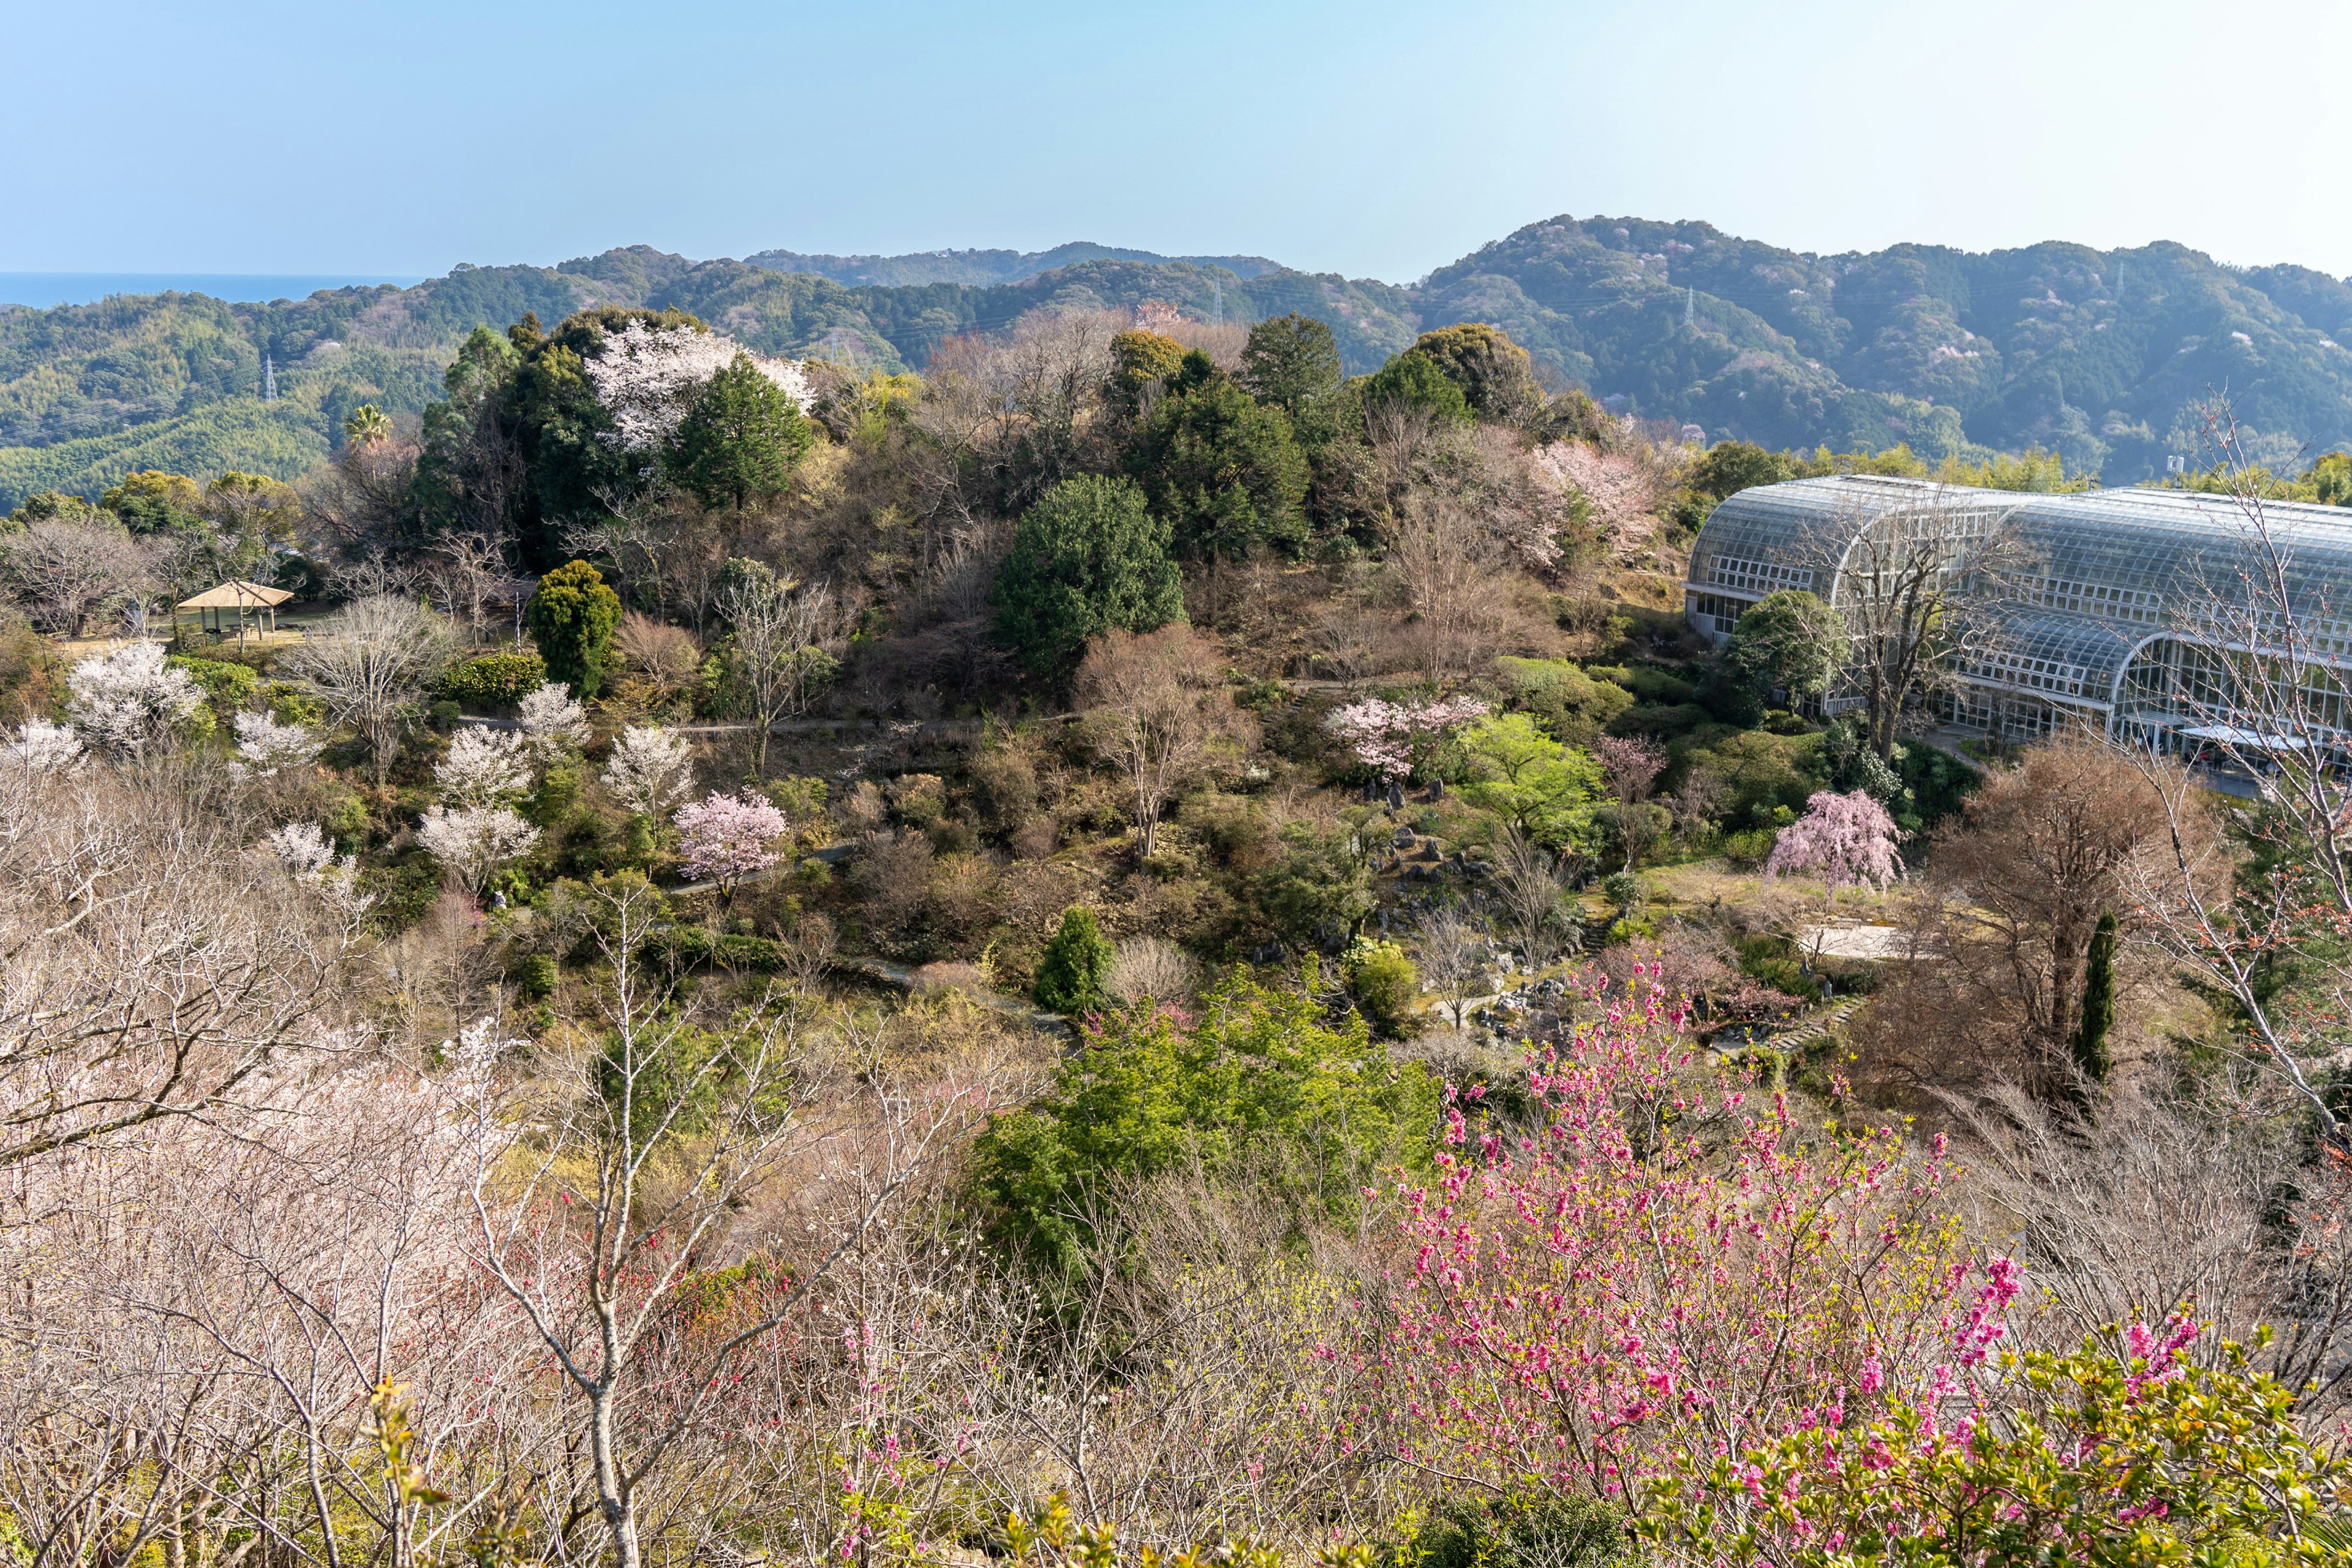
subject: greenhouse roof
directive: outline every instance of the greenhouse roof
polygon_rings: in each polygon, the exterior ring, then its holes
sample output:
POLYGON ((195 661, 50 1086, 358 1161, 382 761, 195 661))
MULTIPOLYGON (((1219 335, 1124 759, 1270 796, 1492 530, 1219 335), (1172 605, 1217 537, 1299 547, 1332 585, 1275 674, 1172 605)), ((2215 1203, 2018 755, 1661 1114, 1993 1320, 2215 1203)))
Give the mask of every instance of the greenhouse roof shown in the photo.
POLYGON ((2040 692, 2061 700, 2110 703, 2123 668, 2146 638, 2128 628, 2089 616, 2037 611, 2026 606, 2003 606, 1993 614, 1983 637, 1962 657, 1961 672, 1977 679, 2040 692))

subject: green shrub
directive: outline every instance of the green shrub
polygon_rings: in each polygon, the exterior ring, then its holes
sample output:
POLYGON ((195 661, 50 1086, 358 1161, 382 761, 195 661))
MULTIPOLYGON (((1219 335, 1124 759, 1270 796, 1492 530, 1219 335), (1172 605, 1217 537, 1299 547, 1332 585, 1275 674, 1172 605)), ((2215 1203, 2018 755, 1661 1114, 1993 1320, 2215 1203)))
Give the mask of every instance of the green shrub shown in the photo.
POLYGON ((1618 1559, 1625 1543, 1626 1526, 1622 1513, 1598 1499, 1571 1496, 1537 1499, 1508 1498, 1439 1499, 1428 1510, 1406 1559, 1420 1568, 1506 1568, 1517 1564, 1542 1564, 1546 1568, 1596 1568, 1618 1559))
POLYGON ((1692 701, 1672 706, 1637 705, 1622 711, 1606 726, 1608 732, 1618 736, 1652 738, 1669 742, 1714 721, 1709 710, 1692 701))
POLYGON ((1066 1016, 1076 1016, 1100 1008, 1105 1003, 1104 988, 1116 953, 1102 932, 1093 910, 1075 906, 1065 912, 1059 930, 1045 949, 1032 994, 1040 1007, 1066 1016))
POLYGON ((1419 993, 1420 982, 1416 968, 1398 943, 1358 938, 1340 959, 1341 973, 1356 1003, 1376 1031, 1385 1037, 1397 1038, 1410 1032, 1411 1005, 1419 993))
POLYGON ((439 681, 440 695, 448 700, 478 707, 505 708, 515 706, 523 695, 547 682, 547 665, 537 652, 501 652, 475 657, 450 668, 439 681))
POLYGON ((445 700, 432 704, 428 713, 431 728, 446 733, 455 730, 462 714, 461 705, 454 701, 445 700))
POLYGON ((544 574, 526 607, 525 617, 551 679, 562 680, 583 700, 596 695, 612 658, 612 643, 622 608, 619 598, 591 563, 576 559, 544 574))
POLYGON ((1611 875, 1603 880, 1602 889, 1604 895, 1622 910, 1630 910, 1640 909, 1647 903, 1647 889, 1643 879, 1635 872, 1624 870, 1611 875))
POLYGON ((523 957, 514 969, 513 977, 518 989, 525 999, 534 1001, 543 1000, 554 991, 558 979, 558 968, 554 957, 542 953, 532 953, 523 957))
POLYGON ((1697 689, 1693 682, 1651 666, 1643 665, 1585 666, 1587 675, 1614 684, 1633 693, 1641 702, 1670 706, 1689 703, 1694 700, 1697 689))
POLYGON ((1294 992, 1271 992, 1236 975, 1205 998, 1196 1025, 1182 1025, 1165 1009, 1115 1015, 1060 1071, 1052 1090, 1021 1112, 996 1118, 973 1146, 974 1193, 1000 1238, 1019 1247, 1050 1274, 1077 1269, 1095 1239, 1082 1216, 1087 1200, 1113 1178, 1144 1178, 1194 1161, 1213 1175, 1245 1153, 1283 1205, 1351 1215, 1364 1186, 1399 1165, 1424 1170, 1439 1110, 1439 1086, 1419 1063, 1392 1065, 1360 1018, 1337 1030, 1325 1026, 1316 1000, 1294 992))
POLYGON ((175 655, 167 657, 166 666, 184 671, 203 689, 209 703, 221 715, 236 712, 253 696, 260 679, 252 667, 240 663, 175 655))
POLYGON ((1752 868, 1759 867, 1769 858, 1777 838, 1776 831, 1764 828, 1748 828, 1726 833, 1721 839, 1720 848, 1725 858, 1735 868, 1752 868))
POLYGON ((1553 739, 1576 747, 1585 745, 1634 702, 1633 695, 1623 686, 1599 677, 1570 661, 1508 658, 1496 661, 1516 688, 1514 705, 1532 716, 1553 739))

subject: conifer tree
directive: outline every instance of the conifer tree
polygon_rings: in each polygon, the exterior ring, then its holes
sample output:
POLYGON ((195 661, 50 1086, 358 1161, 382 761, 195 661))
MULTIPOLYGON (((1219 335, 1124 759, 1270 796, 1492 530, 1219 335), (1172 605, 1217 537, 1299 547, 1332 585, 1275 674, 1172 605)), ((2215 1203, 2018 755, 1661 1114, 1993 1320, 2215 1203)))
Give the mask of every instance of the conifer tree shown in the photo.
POLYGON ((1102 1006, 1105 997, 1105 985, 1115 958, 1115 950, 1101 931, 1093 911, 1079 906, 1066 910, 1055 936, 1048 943, 1040 964, 1032 995, 1042 1008, 1073 1016, 1102 1006))
POLYGON ((2084 1079, 2093 1083, 2105 1083, 2114 1064, 2107 1038, 2114 1022, 2116 1011, 2114 961, 2118 940, 2118 923, 2111 911, 2102 911, 2089 946, 2080 1021, 2071 1043, 2074 1062, 2084 1079))

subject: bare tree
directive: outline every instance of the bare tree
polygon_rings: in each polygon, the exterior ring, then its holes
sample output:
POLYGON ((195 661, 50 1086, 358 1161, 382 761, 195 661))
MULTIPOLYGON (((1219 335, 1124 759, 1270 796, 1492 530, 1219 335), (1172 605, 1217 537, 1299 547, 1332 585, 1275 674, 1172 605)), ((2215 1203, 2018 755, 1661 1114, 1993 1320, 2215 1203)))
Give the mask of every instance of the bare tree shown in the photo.
POLYGON ((0 795, 0 1166, 161 1121, 206 1116, 286 1057, 331 1049, 346 937, 313 897, 240 847, 241 810, 200 772, 168 763, 130 772, 94 768, 38 780, 15 779, 0 795))
POLYGON ((2120 1339, 2118 1325, 2185 1312, 2219 1324, 2199 1352, 2217 1357, 2223 1339, 2255 1347, 2257 1326, 2271 1324, 2276 1336, 2254 1353, 2287 1389, 2307 1390, 2315 1414, 2341 1409, 2352 1373, 2352 1227, 2346 1224, 2352 1181, 2334 1163, 2315 1172, 2276 1113, 2278 1090, 2223 1079, 2193 1101, 2135 1085, 2122 1086, 2087 1121, 2007 1084, 1960 1106, 1976 1144, 1970 1184, 1992 1231, 2013 1230, 2015 1249, 2049 1297, 2048 1337, 2065 1347, 2093 1334, 2120 1339))
POLYGON ((837 633, 830 588, 823 584, 808 586, 746 572, 720 589, 717 608, 731 630, 735 701, 740 710, 753 724, 753 772, 762 777, 772 731, 777 724, 805 710, 835 665, 826 647, 837 633))
POLYGON ((1190 998, 1199 979, 1200 965, 1178 945, 1155 936, 1139 936, 1123 941, 1118 946, 1107 987, 1111 994, 1131 1004, 1147 998, 1178 1004, 1190 998))
POLYGON ((424 572, 449 618, 465 624, 469 642, 481 640, 491 605, 499 603, 509 574, 503 538, 472 533, 445 535, 433 547, 434 561, 424 572))
POLYGON ((2246 826, 2257 853, 2241 858, 2224 843, 2197 779, 2168 764, 2156 735, 2126 738, 2137 764, 2157 788, 2167 844, 2160 868, 2134 878, 2132 891, 2147 910, 2149 938, 2198 981, 2228 999, 2239 1015, 2251 1057, 2290 1086, 2337 1151, 2352 1149, 2352 1132, 2325 1090, 2322 1062, 2339 1054, 2352 1032, 2352 794, 2343 767, 2348 708, 2336 584, 2316 580, 2308 561, 2299 561, 2294 527, 2271 508, 2226 398, 2206 407, 2203 434, 2226 492, 2209 505, 2232 524, 2235 546, 2188 565, 2171 590, 2170 638, 2149 647, 2130 674, 2139 703, 2175 716, 2239 773, 2260 777, 2263 811, 2246 826))
POLYGON ((0 581, 37 626, 58 637, 80 637, 92 616, 110 598, 144 594, 149 553, 121 525, 107 521, 47 518, 32 521, 14 533, 0 535, 0 581))
POLYGON ((1502 549, 1475 516, 1448 496, 1416 492, 1408 498, 1402 515, 1392 524, 1386 542, 1387 562, 1415 618, 1410 631, 1417 645, 1422 673, 1433 683, 1482 666, 1492 655, 1508 621, 1507 586, 1502 572, 1502 549))
POLYGON ((448 660, 451 644, 445 622, 408 599, 386 595, 360 599, 335 612, 289 655, 281 668, 293 683, 320 699, 332 722, 351 726, 369 742, 377 782, 383 783, 398 746, 400 725, 448 660))
MULTIPOLYGON (((1506 917, 1518 937, 1528 966, 1535 969, 1547 963, 1558 945, 1561 926, 1561 900, 1568 888, 1560 863, 1550 852, 1515 826, 1506 826, 1495 846, 1495 889, 1506 917)), ((1567 932, 1567 945, 1573 951, 1581 939, 1571 926, 1567 932)))
POLYGON ((827 1079, 826 1061, 812 1049, 797 999, 772 994, 707 1034, 673 988, 646 979, 635 958, 660 911, 657 894, 639 880, 598 889, 590 928, 613 963, 611 985, 598 995, 593 1028, 528 1110, 484 1101, 477 1121, 479 1151, 474 1184, 477 1261, 520 1307, 561 1370, 578 1445, 589 1457, 596 1503, 619 1568, 640 1568, 644 1498, 715 1408, 751 1353, 793 1315, 815 1283, 845 1255, 934 1151, 975 1113, 979 1097, 953 1091, 908 1100, 877 1075, 860 1204, 751 1310, 706 1341, 675 1332, 671 1310, 685 1281, 729 1254, 758 1256, 735 1224, 787 1162, 828 1136, 803 1114, 827 1079), (506 1118, 521 1112, 543 1129, 519 1167, 503 1150, 506 1118))
POLYGON ((2006 578, 2024 564, 2023 546, 2005 520, 2010 502, 1931 486, 1892 505, 1866 496, 1809 531, 1797 546, 1843 619, 1850 644, 1842 688, 1859 699, 1867 715, 1867 742, 1883 762, 1888 760, 1911 708, 2000 639, 2006 578))
POLYGON ((1449 906, 1432 911, 1420 921, 1420 966, 1422 973, 1433 983, 1451 1011, 1456 1030, 1462 1029, 1468 1001, 1481 991, 1488 977, 1491 940, 1484 921, 1462 910, 1449 906))
POLYGON ((1112 629, 1090 648, 1077 673, 1074 689, 1080 705, 1096 710, 1089 717, 1098 752, 1126 775, 1142 855, 1156 852, 1159 818, 1163 809, 1196 775, 1217 742, 1241 721, 1224 689, 1217 646, 1181 623, 1141 635, 1112 629))

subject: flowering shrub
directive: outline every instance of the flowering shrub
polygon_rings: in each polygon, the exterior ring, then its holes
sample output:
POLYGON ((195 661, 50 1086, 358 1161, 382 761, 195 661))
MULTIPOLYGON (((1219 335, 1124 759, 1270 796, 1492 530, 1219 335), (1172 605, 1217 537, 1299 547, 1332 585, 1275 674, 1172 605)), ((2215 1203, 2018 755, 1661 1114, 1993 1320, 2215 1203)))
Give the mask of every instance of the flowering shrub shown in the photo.
POLYGON ((693 786, 691 748, 683 738, 663 728, 630 726, 615 739, 612 754, 601 777, 616 802, 631 814, 651 819, 664 815, 681 801, 693 786))
POLYGON ((457 733, 442 761, 435 767, 436 784, 443 804, 458 810, 499 805, 530 790, 530 772, 521 739, 515 733, 467 728, 457 733))
POLYGON ((281 769, 302 766, 315 761, 324 747, 324 737, 306 724, 278 722, 271 714, 237 712, 233 719, 239 763, 257 777, 274 777, 281 769))
MULTIPOLYGON (((2002 1380, 1972 1387, 1958 1419, 1948 1419, 1936 1397, 1895 1399, 1876 1420, 1841 1421, 1838 1414, 1738 1454, 1677 1454, 1638 1528, 1645 1538, 1688 1561, 1730 1567, 1844 1568, 1851 1564, 2085 1564, 2093 1568, 2221 1563, 2246 1567, 2344 1562, 2352 1542, 2352 1462, 2298 1428, 2294 1391, 2247 1369, 2243 1349, 2228 1343, 2221 1367, 2203 1370, 2180 1355, 2199 1330, 2178 1317, 2159 1331, 2133 1323, 2127 1360, 2088 1340, 2078 1354, 2001 1357, 2002 1380)), ((1964 1327, 1957 1360, 1976 1351, 1964 1327)))
MULTIPOLYGON (((585 362, 584 372, 614 427, 602 438, 625 452, 651 453, 667 449, 699 391, 744 352, 730 337, 689 327, 653 328, 634 321, 621 331, 607 335, 596 354, 585 362)), ((748 355, 753 364, 805 412, 813 400, 804 374, 794 363, 748 355)))
POLYGON ((681 834, 681 858, 687 874, 694 879, 713 881, 730 894, 744 877, 775 865, 782 856, 772 844, 789 829, 785 817, 773 805, 747 790, 740 797, 714 792, 703 801, 680 807, 676 819, 681 834))
POLYGON ((478 895, 492 872, 499 865, 529 852, 538 840, 539 831, 509 808, 486 806, 446 807, 436 805, 425 812, 417 835, 421 844, 436 859, 462 880, 469 891, 478 895))
POLYGON ((68 721, 87 742, 105 749, 137 754, 194 720, 205 700, 203 690, 184 670, 167 667, 162 645, 142 640, 126 643, 79 661, 68 674, 68 721))
POLYGON ((1340 708, 1326 721, 1327 727, 1347 742, 1359 760, 1385 780, 1401 783, 1411 777, 1424 762, 1434 742, 1453 729, 1486 714, 1487 705, 1473 698, 1456 697, 1419 703, 1391 703, 1377 699, 1340 708))
POLYGON ((582 705, 572 699, 569 689, 560 682, 545 682, 522 696, 516 707, 523 747, 542 763, 561 753, 575 752, 586 744, 590 734, 582 705))
POLYGON ((1916 1159, 1893 1128, 1803 1126, 1784 1094, 1760 1092, 1749 1077, 1693 1060, 1684 1024, 1646 974, 1622 996, 1595 992, 1604 1016, 1531 1059, 1528 1090, 1542 1119, 1538 1131, 1510 1140, 1471 1119, 1476 1105, 1451 1100, 1435 1186, 1400 1189, 1417 1256, 1402 1289, 1393 1363, 1408 1458, 1532 1494, 1620 1497, 1669 1449, 1729 1453, 1815 1426, 1885 1390, 1927 1389, 1948 1362, 1949 1322, 1969 1275, 1957 1224, 1935 1206, 1951 1170, 1941 1151, 1916 1159))
POLYGON ((1795 823, 1781 831, 1764 869, 1767 879, 1790 872, 1819 873, 1830 896, 1833 898, 1839 887, 1870 881, 1883 886, 1902 874, 1902 863, 1895 846, 1903 837, 1883 805, 1864 790, 1843 795, 1823 791, 1811 795, 1806 813, 1795 823))

